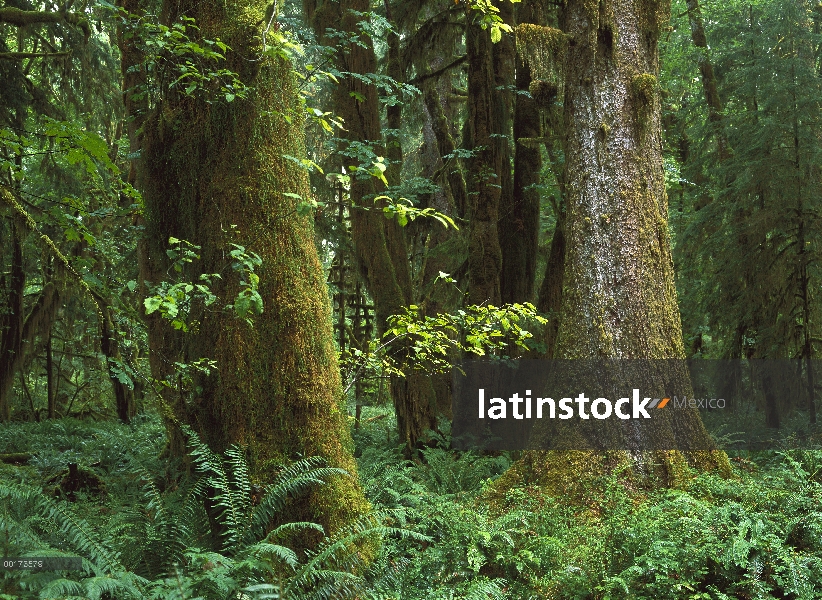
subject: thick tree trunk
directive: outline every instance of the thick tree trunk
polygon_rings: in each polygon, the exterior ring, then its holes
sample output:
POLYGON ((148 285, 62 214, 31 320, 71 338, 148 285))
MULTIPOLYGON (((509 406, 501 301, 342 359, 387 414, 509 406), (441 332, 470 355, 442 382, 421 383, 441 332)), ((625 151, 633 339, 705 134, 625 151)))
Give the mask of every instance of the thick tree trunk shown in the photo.
MULTIPOLYGON (((567 222, 564 288, 556 351, 557 358, 609 357, 655 359, 684 358, 684 353, 667 222, 667 204, 662 165, 657 43, 660 31, 667 23, 670 5, 663 1, 613 0, 592 11, 590 2, 576 1, 567 3, 564 30, 570 38, 566 67, 565 97, 567 222)), ((699 448, 712 445, 695 409, 674 431, 664 419, 653 432, 655 439, 698 441, 699 448)), ((635 457, 649 440, 636 440, 624 434, 635 457)), ((674 459, 662 461, 663 480, 671 481, 674 459)), ((701 457, 714 465, 716 459, 701 457)))
POLYGON ((570 2, 567 7, 566 32, 571 38, 567 59, 565 108, 566 130, 566 183, 567 201, 565 285, 557 355, 566 358, 601 356, 633 358, 670 358, 684 355, 667 224, 667 201, 663 179, 659 110, 657 38, 668 19, 664 2, 640 2, 636 0, 615 0, 606 4, 606 10, 589 13, 590 2, 570 2))
POLYGON ((260 35, 267 3, 262 0, 249 3, 230 0, 224 3, 166 2, 163 13, 169 23, 182 13, 195 18, 204 38, 220 37, 230 48, 227 65, 253 90, 248 98, 228 104, 219 99, 210 103, 171 93, 146 120, 139 178, 143 186, 148 239, 143 276, 155 285, 167 276, 169 264, 165 251, 170 235, 201 246, 201 259, 192 263, 192 279, 200 273, 222 273, 222 282, 212 285, 221 306, 234 301, 240 285, 231 269, 230 244, 240 243, 261 256, 259 291, 264 303, 264 313, 255 319, 253 328, 225 310, 200 310, 196 330, 182 336, 160 319, 149 319, 152 375, 159 380, 172 373, 173 362, 208 358, 216 361, 218 371, 209 376, 196 376, 186 392, 164 397, 172 419, 192 426, 218 451, 235 442, 248 446, 253 477, 266 480, 278 463, 302 455, 321 455, 332 465, 346 469, 352 476, 336 478, 297 502, 294 515, 312 519, 334 532, 369 509, 357 482, 332 335, 330 310, 322 268, 314 244, 312 218, 297 213, 297 200, 284 194, 310 195, 307 175, 282 156, 302 156, 302 111, 289 61, 261 54, 260 35))
MULTIPOLYGON (((667 205, 662 167, 659 104, 657 39, 668 18, 670 5, 663 1, 613 0, 598 4, 580 0, 566 2, 561 26, 568 37, 564 104, 566 165, 564 182, 566 204, 565 259, 561 313, 555 356, 564 359, 606 358, 663 359, 684 357, 667 224, 667 205)), ((701 448, 713 447, 696 410, 677 421, 676 431, 665 417, 650 432, 651 439, 634 439, 632 426, 623 420, 607 433, 623 441, 627 452, 581 451, 528 452, 494 486, 499 491, 523 481, 538 482, 550 493, 560 495, 572 502, 586 502, 592 478, 621 467, 649 485, 675 485, 687 478, 687 465, 730 472, 727 456, 720 452, 643 452, 648 447, 676 447, 675 442, 695 444, 701 448)), ((582 425, 574 439, 559 440, 550 447, 599 448, 602 439, 588 439, 582 425)), ((680 390, 689 386, 680 371, 675 377, 680 390)), ((543 423, 533 433, 538 440, 551 425, 543 423)), ((657 374, 652 363, 641 375, 657 374)), ((666 385, 670 381, 651 381, 655 385, 666 385)), ((583 374, 587 386, 595 384, 583 374)))

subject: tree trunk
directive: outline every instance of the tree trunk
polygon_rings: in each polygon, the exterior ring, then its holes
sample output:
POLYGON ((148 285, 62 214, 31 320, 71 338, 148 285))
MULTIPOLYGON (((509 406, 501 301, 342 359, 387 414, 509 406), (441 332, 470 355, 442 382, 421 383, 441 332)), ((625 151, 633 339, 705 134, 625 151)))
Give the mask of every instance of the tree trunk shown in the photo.
MULTIPOLYGON (((411 282, 408 267, 408 256, 404 233, 394 221, 388 221, 373 200, 381 184, 372 176, 358 177, 353 173, 350 190, 351 206, 351 232, 355 253, 362 277, 374 301, 379 333, 384 332, 388 317, 402 312, 411 303, 411 282)), ((352 76, 342 79, 334 92, 335 113, 344 120, 347 140, 363 143, 371 143, 375 152, 380 149, 382 138, 378 95, 375 86, 352 76)), ((429 378, 411 374, 406 379, 392 379, 391 389, 400 436, 411 449, 427 430, 436 428, 436 399, 429 378)), ((322 40, 328 27, 362 35, 359 25, 370 8, 367 0, 328 1, 318 8, 310 0, 304 4, 304 13, 311 16, 316 35, 322 40)), ((372 40, 364 38, 361 43, 351 43, 337 53, 339 70, 360 74, 376 73, 377 69, 372 40)), ((401 113, 395 110, 388 114, 395 126, 401 113)), ((401 151, 396 147, 387 152, 401 161, 401 151)), ((392 72, 398 75, 399 61, 392 64, 392 72)), ((336 40, 325 40, 331 46, 336 40)), ((400 354, 406 349, 398 348, 400 354)))
POLYGON ((11 219, 9 225, 11 241, 10 272, 0 278, 0 287, 5 294, 4 309, 0 315, 0 421, 8 421, 11 410, 11 395, 14 376, 19 365, 23 325, 23 296, 25 285, 25 276, 23 265, 21 227, 11 219))
POLYGON ((698 64, 702 80, 702 84, 708 111, 709 122, 716 128, 718 157, 720 162, 725 161, 730 155, 730 149, 727 137, 722 124, 723 114, 723 109, 717 86, 717 82, 712 63, 708 54, 709 49, 700 7, 698 0, 686 0, 693 44, 698 50, 698 64))
POLYGON ((264 480, 272 476, 278 462, 301 456, 321 455, 333 466, 344 468, 352 477, 338 477, 296 502, 292 515, 317 521, 332 533, 369 509, 357 481, 332 335, 330 309, 323 272, 314 243, 312 217, 299 215, 293 194, 309 198, 308 175, 282 156, 303 156, 302 113, 290 62, 278 56, 262 56, 260 41, 267 2, 229 0, 223 3, 165 2, 163 14, 169 24, 181 14, 196 18, 202 37, 228 43, 227 64, 252 90, 248 98, 226 103, 220 97, 209 103, 171 92, 146 120, 139 177, 144 193, 147 239, 143 278, 156 285, 169 273, 167 242, 170 235, 201 246, 200 256, 186 275, 195 280, 200 273, 221 273, 223 278, 212 285, 220 306, 233 302, 240 285, 231 268, 230 243, 242 244, 263 258, 257 270, 265 312, 255 319, 253 328, 227 310, 198 310, 194 330, 182 336, 161 319, 149 319, 152 376, 160 380, 174 373, 172 363, 206 358, 216 360, 217 371, 209 376, 196 375, 189 386, 180 375, 181 393, 163 397, 172 420, 191 425, 217 452, 236 442, 248 447, 253 478, 264 480))
MULTIPOLYGON (((56 316, 59 299, 57 287, 53 281, 45 282, 42 291, 28 314, 23 318, 24 302, 25 276, 23 258, 23 232, 26 226, 13 221, 12 231, 11 268, 7 284, 0 287, 5 289, 7 294, 5 314, 0 315, 0 421, 7 421, 11 413, 11 395, 13 387, 13 379, 35 347, 38 340, 45 340, 51 329, 56 316)), ((0 188, 0 194, 11 197, 9 191, 0 188)))
POLYGON ((500 276, 502 265, 502 251, 499 240, 498 229, 502 191, 502 170, 511 167, 503 164, 498 141, 493 136, 499 132, 498 111, 495 105, 495 75, 493 69, 493 47, 489 29, 483 30, 475 21, 477 11, 468 6, 466 18, 466 48, 468 60, 468 113, 466 125, 467 148, 473 150, 473 157, 467 162, 470 166, 468 182, 469 254, 469 302, 473 304, 489 303, 498 306, 501 301, 500 276))
POLYGON ((118 340, 118 334, 111 316, 110 308, 104 298, 96 296, 97 304, 100 310, 101 323, 100 340, 101 353, 105 356, 105 368, 112 385, 115 401, 115 406, 118 417, 122 423, 128 423, 136 414, 136 408, 133 385, 128 385, 119 379, 112 370, 112 366, 119 366, 123 361, 118 340))
MULTIPOLYGON (((565 69, 564 117, 566 137, 565 190, 566 194, 565 261, 561 314, 555 356, 566 360, 600 357, 647 359, 684 358, 667 222, 667 202, 663 178, 658 84, 658 37, 669 16, 669 3, 656 1, 614 0, 598 4, 577 0, 567 2, 561 24, 569 40, 565 69)), ((494 486, 501 491, 520 481, 538 481, 544 488, 573 502, 585 502, 593 478, 621 466, 651 485, 674 485, 685 480, 688 465, 730 473, 728 459, 722 452, 643 452, 655 442, 688 441, 706 449, 713 445, 695 409, 678 422, 675 432, 664 417, 649 433, 653 440, 635 440, 626 421, 612 425, 623 441, 628 452, 581 451, 528 452, 494 486)), ((599 447, 598 439, 587 439, 581 426, 577 438, 551 447, 599 447)), ((542 424, 533 432, 537 439, 548 425, 542 424)))
MULTIPOLYGON (((513 128, 514 150, 514 170, 512 195, 508 198, 503 194, 500 223, 500 240, 503 262, 501 281, 501 300, 506 303, 534 301, 540 218, 540 194, 536 186, 540 183, 542 164, 540 148, 535 139, 542 136, 539 107, 531 96, 516 95, 513 128), (523 143, 523 138, 533 140, 523 143)), ((528 90, 532 80, 531 69, 523 57, 518 55, 516 59, 516 89, 521 92, 528 90)), ((517 23, 532 23, 536 21, 533 1, 526 1, 518 5, 517 23)))
MULTIPOLYGON (((655 359, 684 358, 684 353, 667 222, 668 207, 663 174, 658 80, 658 38, 669 17, 669 3, 614 0, 591 12, 591 4, 580 0, 567 3, 564 30, 570 37, 566 68, 565 96, 567 221, 564 289, 556 350, 557 358, 607 357, 655 359)), ((660 438, 700 440, 700 448, 712 445, 695 409, 676 431, 653 431, 660 438)), ((664 481, 671 481, 673 458, 663 460, 664 481)), ((640 440, 637 447, 627 448, 636 454, 643 444, 640 440)), ((701 457, 714 465, 718 459, 701 457)))
MULTIPOLYGON (((441 103, 440 95, 437 91, 435 82, 427 81, 423 90, 423 99, 431 120, 431 125, 441 157, 452 156, 456 149, 456 145, 451 135, 449 123, 441 103)), ((467 209, 468 199, 465 178, 457 160, 453 158, 444 159, 445 176, 458 216, 463 217, 467 209)))
POLYGON ((557 204, 558 208, 557 219, 552 238, 545 272, 540 289, 537 306, 538 311, 548 316, 549 321, 545 328, 544 340, 545 348, 545 358, 549 359, 553 358, 559 325, 559 312, 561 307, 564 275, 565 247, 565 214, 564 201, 560 200, 557 204))

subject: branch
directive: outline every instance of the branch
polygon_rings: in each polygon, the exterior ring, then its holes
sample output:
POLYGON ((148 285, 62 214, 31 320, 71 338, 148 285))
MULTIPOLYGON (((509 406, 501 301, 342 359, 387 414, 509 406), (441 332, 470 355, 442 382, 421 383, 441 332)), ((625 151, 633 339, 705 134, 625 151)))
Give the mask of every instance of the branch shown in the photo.
POLYGON ((91 34, 91 30, 88 21, 83 17, 73 13, 59 12, 31 11, 27 11, 12 7, 4 7, 0 9, 0 23, 3 23, 20 27, 33 24, 54 23, 59 23, 63 22, 78 26, 84 33, 87 41, 91 34))
POLYGON ((463 55, 447 65, 439 69, 428 74, 418 76, 409 81, 408 84, 414 85, 421 83, 428 79, 437 77, 449 70, 464 63, 467 59, 467 55, 463 55))
POLYGON ((0 60, 18 60, 30 58, 49 57, 62 57, 69 56, 70 52, 66 51, 66 52, 43 53, 29 52, 0 52, 0 60))

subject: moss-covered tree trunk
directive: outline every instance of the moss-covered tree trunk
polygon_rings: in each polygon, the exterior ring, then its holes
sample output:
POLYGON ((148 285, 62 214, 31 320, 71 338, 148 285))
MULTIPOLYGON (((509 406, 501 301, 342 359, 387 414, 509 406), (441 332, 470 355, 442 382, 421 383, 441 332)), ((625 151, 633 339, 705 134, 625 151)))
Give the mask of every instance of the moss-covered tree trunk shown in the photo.
POLYGON ((297 516, 314 519, 333 532, 368 509, 357 480, 332 334, 330 310, 324 275, 314 244, 312 217, 299 215, 295 196, 309 197, 308 175, 283 156, 303 156, 302 115, 290 62, 280 57, 262 54, 261 36, 267 2, 228 0, 220 3, 166 2, 163 8, 164 19, 171 24, 180 14, 195 18, 204 39, 220 38, 230 46, 226 63, 252 90, 248 98, 226 103, 221 97, 196 99, 171 90, 146 120, 139 178, 144 195, 147 238, 141 276, 152 286, 170 277, 167 243, 170 235, 201 246, 200 257, 184 275, 195 280, 199 273, 220 273, 212 288, 220 300, 210 308, 196 307, 191 333, 181 334, 153 314, 148 323, 153 377, 163 379, 174 373, 174 361, 215 360, 218 369, 209 376, 196 375, 189 386, 183 376, 171 380, 183 390, 167 390, 163 396, 172 420, 191 425, 217 451, 235 442, 248 446, 254 479, 265 481, 277 463, 303 455, 319 455, 351 473, 317 489, 293 507, 297 516), (261 256, 259 290, 265 308, 252 327, 223 307, 236 297, 240 284, 229 253, 234 242, 261 256))
MULTIPOLYGON (((566 252, 562 304, 556 351, 557 358, 609 357, 653 359, 685 358, 667 222, 668 208, 663 172, 658 78, 658 39, 669 18, 670 4, 662 0, 614 0, 597 5, 580 0, 567 3, 564 29, 569 38, 565 86, 566 168, 566 252)), ((691 441, 704 448, 712 445, 695 409, 688 419, 678 421, 691 441)), ((666 439, 682 439, 683 432, 661 430, 670 425, 660 419, 659 430, 651 434, 666 439)), ((638 445, 633 452, 649 446, 648 440, 634 440, 638 445)), ((677 460, 669 456, 663 464, 677 460)))
MULTIPOLYGON (((670 4, 653 0, 609 0, 598 4, 585 0, 569 0, 560 23, 568 38, 564 105, 566 164, 564 181, 566 191, 565 260, 559 329, 554 356, 561 359, 619 358, 630 359, 659 359, 684 358, 684 353, 667 222, 667 204, 662 165, 657 44, 660 32, 668 21, 670 4)), ((727 456, 715 450, 684 454, 677 451, 646 452, 646 448, 674 448, 684 441, 702 449, 714 446, 695 410, 676 419, 654 418, 654 426, 638 432, 629 421, 609 422, 610 430, 589 431, 583 426, 558 434, 566 439, 551 439, 553 448, 592 448, 584 451, 528 452, 494 487, 500 491, 518 481, 538 481, 549 493, 561 495, 573 502, 584 502, 595 476, 617 468, 650 485, 675 485, 683 482, 688 464, 699 468, 729 470, 727 456), (601 452, 604 436, 621 440, 626 452, 601 452), (592 432, 600 437, 585 437, 592 432)), ((672 383, 653 363, 642 363, 638 368, 645 382, 661 387, 672 383)), ((535 439, 544 441, 552 425, 543 423, 534 433, 535 439)), ((681 371, 673 376, 680 390, 688 383, 681 371)), ((587 386, 595 384, 589 375, 581 374, 587 386)))

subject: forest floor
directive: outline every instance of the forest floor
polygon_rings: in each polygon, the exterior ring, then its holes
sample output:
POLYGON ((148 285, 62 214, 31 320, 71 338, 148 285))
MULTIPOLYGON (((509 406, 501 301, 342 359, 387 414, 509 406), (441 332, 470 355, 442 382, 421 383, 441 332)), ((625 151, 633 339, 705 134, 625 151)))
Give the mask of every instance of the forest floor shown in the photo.
MULTIPOLYGON (((157 416, 142 416, 132 425, 68 419, 3 425, 0 434, 0 545, 4 557, 21 556, 81 555, 86 571, 59 572, 0 571, 0 598, 36 597, 45 598, 282 598, 327 597, 418 599, 499 598, 595 598, 714 599, 737 598, 822 598, 822 450, 792 450, 733 454, 734 475, 728 479, 696 473, 682 489, 638 489, 627 485, 619 473, 592 480, 586 504, 572 507, 562 498, 548 497, 536 486, 489 492, 492 483, 516 457, 457 454, 443 448, 427 448, 415 462, 403 458, 390 413, 366 408, 362 427, 354 432, 361 481, 386 534, 375 557, 346 580, 328 574, 346 563, 309 553, 298 557, 298 565, 278 570, 276 586, 261 573, 259 561, 286 561, 284 550, 265 556, 258 542, 228 550, 210 546, 209 523, 184 507, 183 493, 192 494, 193 482, 166 480, 168 464, 161 458, 166 436, 157 416), (315 573, 289 587, 289 577, 303 576, 309 563, 315 573), (174 565, 159 562, 177 547, 174 565)), ((234 478, 236 489, 243 489, 241 478, 234 478)))

